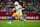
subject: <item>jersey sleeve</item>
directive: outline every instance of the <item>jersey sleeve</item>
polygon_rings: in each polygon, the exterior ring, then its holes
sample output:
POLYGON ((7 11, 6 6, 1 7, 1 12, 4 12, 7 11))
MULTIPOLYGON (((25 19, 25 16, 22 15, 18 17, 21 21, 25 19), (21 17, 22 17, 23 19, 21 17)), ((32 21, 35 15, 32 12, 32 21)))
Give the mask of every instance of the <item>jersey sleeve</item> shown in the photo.
POLYGON ((23 6, 19 5, 20 8, 23 6))

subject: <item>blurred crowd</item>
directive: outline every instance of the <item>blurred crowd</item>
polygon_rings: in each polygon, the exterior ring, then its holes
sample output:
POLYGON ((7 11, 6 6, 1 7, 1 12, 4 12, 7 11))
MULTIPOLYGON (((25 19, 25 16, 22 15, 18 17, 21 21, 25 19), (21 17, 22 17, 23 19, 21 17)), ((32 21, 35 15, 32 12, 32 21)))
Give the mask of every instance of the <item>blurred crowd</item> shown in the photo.
POLYGON ((40 12, 40 0, 25 0, 27 1, 24 0, 23 3, 23 7, 25 8, 26 12, 38 13, 39 10, 40 12))
POLYGON ((21 6, 22 4, 22 6, 25 10, 26 12, 30 12, 35 13, 36 11, 36 14, 39 10, 40 12, 40 0, 0 0, 0 11, 12 11, 14 7, 14 2, 17 1, 18 1, 21 6))

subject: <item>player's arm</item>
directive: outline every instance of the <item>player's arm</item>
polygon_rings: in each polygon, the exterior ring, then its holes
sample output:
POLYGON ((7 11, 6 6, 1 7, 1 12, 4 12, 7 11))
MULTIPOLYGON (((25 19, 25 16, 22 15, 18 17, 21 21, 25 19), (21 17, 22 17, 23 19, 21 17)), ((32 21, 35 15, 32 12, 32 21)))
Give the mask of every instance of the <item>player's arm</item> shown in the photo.
POLYGON ((20 9, 24 10, 24 9, 20 4, 20 9))
POLYGON ((25 9, 21 7, 20 9, 25 10, 25 9))
POLYGON ((25 9, 21 7, 20 9, 25 9))
POLYGON ((12 11, 15 11, 16 9, 14 7, 12 11))

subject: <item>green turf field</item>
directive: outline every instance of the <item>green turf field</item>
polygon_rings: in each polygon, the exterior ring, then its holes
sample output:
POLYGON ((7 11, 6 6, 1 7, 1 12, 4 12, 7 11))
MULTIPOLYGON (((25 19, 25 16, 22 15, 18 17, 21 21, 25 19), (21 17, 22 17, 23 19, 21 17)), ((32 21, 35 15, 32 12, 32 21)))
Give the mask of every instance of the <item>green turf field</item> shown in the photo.
POLYGON ((25 23, 22 23, 22 21, 13 20, 11 25, 10 25, 6 23, 10 21, 8 20, 0 20, 0 27, 40 27, 40 20, 32 20, 34 21, 30 20, 26 20, 25 23))

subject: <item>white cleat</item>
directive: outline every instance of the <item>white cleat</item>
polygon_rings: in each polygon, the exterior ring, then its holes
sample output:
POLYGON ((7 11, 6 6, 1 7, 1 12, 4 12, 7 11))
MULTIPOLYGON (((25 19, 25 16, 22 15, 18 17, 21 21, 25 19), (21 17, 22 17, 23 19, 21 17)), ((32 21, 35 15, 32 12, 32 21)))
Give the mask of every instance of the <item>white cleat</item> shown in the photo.
POLYGON ((6 23, 11 24, 11 22, 8 22, 6 23))

